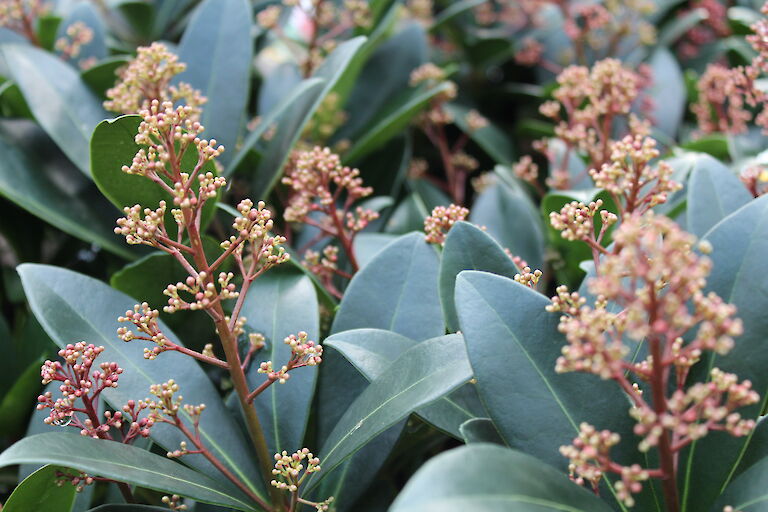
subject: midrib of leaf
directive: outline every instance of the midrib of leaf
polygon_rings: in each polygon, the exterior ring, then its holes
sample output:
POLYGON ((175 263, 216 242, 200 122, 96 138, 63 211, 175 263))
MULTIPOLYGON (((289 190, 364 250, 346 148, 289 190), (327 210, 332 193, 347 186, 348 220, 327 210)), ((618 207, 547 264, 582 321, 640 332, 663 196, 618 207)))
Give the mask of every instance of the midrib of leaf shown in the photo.
MULTIPOLYGON (((219 445, 209 434, 206 429, 200 427, 199 432, 205 439, 209 446, 214 447, 219 455, 223 457, 226 462, 228 467, 235 472, 246 485, 260 498, 264 498, 259 489, 254 486, 250 479, 243 473, 241 469, 219 445)), ((150 385, 155 383, 148 375, 118 348, 110 343, 110 340, 103 335, 90 320, 81 315, 73 309, 69 308, 77 317, 82 319, 96 335, 120 354, 130 364, 131 368, 144 378, 150 385)), ((43 283, 43 285, 54 294, 69 307, 69 304, 57 293, 54 290, 43 283)), ((179 413, 188 421, 192 420, 191 416, 181 407, 179 413)), ((120 404, 112 403, 113 407, 120 407, 120 404)), ((109 398, 105 396, 105 400, 112 402, 109 398)), ((47 323, 44 319, 40 319, 42 323, 47 323)), ((36 279, 39 284, 41 282, 36 279)))
MULTIPOLYGON (((575 422, 553 388, 550 383, 530 356, 519 340, 507 325, 497 310, 487 301, 474 284, 466 280, 467 283, 472 286, 478 296, 482 299, 504 327, 509 334, 523 353, 530 364, 542 380, 548 390, 552 395, 561 411, 572 426, 575 433, 580 432, 575 422)), ((624 512, 628 512, 624 504, 616 496, 616 492, 607 475, 602 475, 607 483, 607 487, 616 500, 616 502, 624 512)), ((486 409, 490 413, 490 409, 486 407, 486 409)), ((481 401, 483 401, 481 393, 481 401)))
POLYGON ((413 257, 416 250, 417 244, 413 243, 408 261, 410 262, 407 274, 399 293, 398 297, 389 326, 388 330, 396 332, 394 328, 405 292, 406 284, 410 281, 410 277, 414 267, 413 263, 414 259, 413 257))
MULTIPOLYGON (((277 294, 278 300, 273 301, 272 310, 272 322, 271 341, 272 345, 271 350, 272 361, 275 361, 276 355, 276 349, 278 341, 276 336, 277 330, 277 322, 276 320, 282 281, 278 279, 277 286, 277 294)), ((271 395, 271 399, 273 412, 272 417, 275 440, 275 448, 279 452, 281 447, 280 436, 280 432, 278 426, 278 421, 277 386, 272 385, 269 390, 271 395)))

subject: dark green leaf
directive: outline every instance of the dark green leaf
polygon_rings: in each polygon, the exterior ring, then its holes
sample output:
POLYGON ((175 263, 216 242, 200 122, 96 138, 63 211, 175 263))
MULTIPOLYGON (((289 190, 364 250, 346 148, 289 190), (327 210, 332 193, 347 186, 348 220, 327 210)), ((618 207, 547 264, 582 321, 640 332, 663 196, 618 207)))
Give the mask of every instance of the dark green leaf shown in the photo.
POLYGON ((360 270, 350 282, 333 323, 332 333, 359 328, 378 328, 392 331, 413 339, 420 340, 444 334, 444 325, 437 287, 438 256, 434 249, 424 241, 423 234, 411 233, 390 244, 382 251, 364 268, 360 270))
POLYGON ((352 161, 356 160, 385 144, 388 140, 401 132, 419 112, 426 108, 434 97, 444 92, 453 85, 444 83, 434 87, 419 87, 404 92, 387 105, 371 122, 370 126, 365 131, 354 138, 354 144, 345 155, 345 159, 352 161))
POLYGON ((74 486, 67 483, 61 486, 56 485, 57 473, 66 471, 64 467, 48 465, 38 470, 26 478, 19 484, 5 503, 3 507, 3 512, 29 512, 45 510, 47 512, 70 512, 75 499, 76 491, 74 486))
POLYGON ((48 51, 53 51, 56 40, 57 30, 62 21, 62 18, 58 16, 50 14, 45 14, 37 19, 37 35, 40 45, 40 47, 48 51))
POLYGON ((4 419, 0 427, 0 433, 10 436, 16 436, 24 432, 26 416, 18 413, 28 410, 28 405, 35 402, 41 388, 40 377, 40 367, 44 360, 41 358, 28 365, 16 379, 13 385, 4 395, 0 405, 0 418, 4 419))
POLYGON ((544 237, 541 222, 538 211, 524 190, 519 185, 513 188, 503 183, 499 183, 489 187, 478 196, 471 210, 469 221, 477 225, 485 226, 490 235, 499 242, 501 246, 511 251, 514 256, 519 256, 533 268, 542 268, 544 260, 544 237))
MULTIPOLYGON (((405 351, 413 346, 416 342, 392 332, 375 329, 359 329, 335 334, 325 340, 324 345, 332 347, 343 354, 346 359, 371 382, 376 380, 386 369, 395 360, 405 351)), ((460 440, 459 428, 462 423, 484 413, 482 406, 472 384, 468 384, 449 395, 416 412, 423 418, 437 428, 460 440)))
POLYGON ((85 84, 74 69, 56 57, 39 49, 20 45, 4 45, 1 51, 11 71, 11 76, 18 85, 27 103, 40 125, 74 164, 85 174, 89 175, 89 153, 88 149, 91 133, 98 123, 108 116, 101 106, 100 102, 85 84), (55 81, 49 78, 56 77, 55 81))
MULTIPOLYGON (((386 369, 352 404, 331 433, 319 454, 325 471, 330 471, 349 457, 383 431, 406 417, 410 413, 427 405, 444 396, 472 378, 472 371, 467 360, 461 357, 463 341, 459 335, 448 335, 421 342, 405 352, 386 369)), ((323 476, 315 472, 306 484, 308 489, 314 487, 323 476)))
POLYGON ((686 228, 700 238, 721 220, 751 201, 752 197, 736 175, 727 167, 717 160, 708 155, 699 155, 695 162, 689 178, 687 194, 686 228))
POLYGON ((476 270, 488 272, 512 278, 519 273, 518 269, 500 245, 484 231, 473 225, 465 222, 458 222, 451 228, 446 239, 440 264, 439 281, 440 297, 448 331, 455 332, 459 330, 459 324, 454 303, 454 294, 456 277, 462 270, 476 270))
POLYGON ((117 79, 116 71, 121 67, 125 65, 130 60, 125 56, 113 56, 100 61, 96 64, 81 73, 81 78, 96 95, 100 98, 106 99, 106 91, 110 88, 114 86, 117 79))
POLYGON ((128 504, 105 504, 88 510, 87 512, 168 512, 168 509, 164 507, 159 507, 146 505, 128 504))
POLYGON ((506 446, 506 444, 493 423, 489 418, 474 418, 467 421, 460 426, 460 430, 462 437, 467 444, 476 443, 491 443, 499 445, 506 446))
POLYGON ((734 511, 745 512, 768 512, 768 491, 766 485, 768 481, 768 456, 751 467, 738 477, 726 487, 714 506, 708 509, 712 512, 722 512, 725 506, 732 506, 734 511))
MULTIPOLYGON (((247 332, 259 332, 265 336, 267 348, 255 355, 256 360, 252 363, 247 375, 251 389, 258 387, 265 379, 265 375, 257 372, 260 361, 270 360, 278 368, 290 360, 291 350, 283 341, 287 336, 303 331, 307 332, 311 340, 319 341, 319 308, 314 286, 310 279, 292 267, 274 269, 259 278, 253 283, 244 304, 241 314, 247 318, 247 332)), ((302 446, 317 375, 317 367, 303 367, 290 372, 290 378, 284 386, 276 382, 255 399, 255 404, 271 454, 286 450, 290 453, 302 446)))
POLYGON ((133 258, 131 252, 110 227, 99 221, 104 216, 79 198, 70 196, 50 180, 45 172, 34 162, 3 138, 0 144, 0 195, 4 196, 29 212, 69 234, 78 238, 95 244, 113 253, 126 258, 133 258))
MULTIPOLYGON (((768 275, 768 259, 764 258, 768 250, 768 197, 764 196, 747 204, 714 226, 703 238, 712 244, 713 251, 707 256, 712 260, 713 268, 707 280, 706 292, 714 290, 724 301, 737 306, 737 315, 743 322, 744 334, 736 339, 735 347, 725 356, 713 356, 693 367, 694 376, 700 380, 707 378, 709 368, 716 367, 751 381, 754 389, 760 394, 763 403, 739 410, 742 416, 756 418, 768 401, 768 374, 764 371, 768 363, 768 355, 763 349, 768 328, 768 317, 764 314, 768 307, 768 281, 762 277, 768 275)), ((681 487, 681 498, 684 509, 690 512, 708 509, 730 481, 752 436, 735 438, 723 432, 712 432, 706 437, 694 443, 688 452, 680 457, 688 466, 681 487)))
POLYGON ((29 463, 43 463, 56 464, 98 476, 109 478, 154 490, 177 494, 203 502, 217 504, 244 511, 254 510, 253 506, 243 494, 230 484, 215 480, 175 462, 142 449, 112 441, 91 438, 72 433, 54 432, 24 438, 0 454, 0 466, 29 463))
POLYGON ((550 301, 544 296, 510 279, 483 272, 467 271, 458 275, 456 287, 456 305, 480 396, 491 418, 509 446, 531 454, 550 464, 565 469, 568 461, 558 453, 558 447, 571 442, 583 421, 620 433, 631 430, 627 400, 615 384, 591 375, 577 373, 557 374, 554 365, 566 340, 557 328, 559 315, 544 311, 550 301))
POLYGON ((461 0, 459 1, 451 2, 448 7, 440 11, 438 15, 435 18, 429 30, 433 32, 440 28, 444 24, 463 13, 484 3, 484 0, 461 0))
POLYGON ((201 91, 207 98, 201 117, 201 122, 206 129, 206 138, 214 138, 230 150, 219 158, 225 164, 232 159, 240 131, 244 122, 244 114, 248 101, 253 53, 253 45, 251 33, 252 19, 252 9, 248 0, 205 0, 195 9, 178 47, 179 60, 187 64, 186 70, 174 79, 175 83, 184 82, 201 91))
MULTIPOLYGON (((143 358, 144 343, 136 342, 125 343, 116 336, 115 331, 122 325, 116 319, 135 304, 135 300, 92 278, 63 269, 42 265, 25 264, 18 267, 31 309, 56 344, 61 346, 81 340, 104 346, 105 350, 100 357, 105 361, 115 361, 125 370, 120 379, 120 385, 103 393, 105 399, 114 407, 119 408, 129 400, 146 397, 151 385, 173 379, 178 383, 186 403, 194 405, 203 403, 207 406, 200 422, 201 441, 237 476, 258 493, 261 480, 251 451, 242 433, 225 407, 217 391, 199 365, 191 358, 177 352, 165 352, 153 362, 143 358)), ((184 437, 176 428, 159 424, 152 432, 152 439, 165 449, 176 449, 184 437)), ((216 474, 215 468, 203 458, 189 457, 185 462, 210 474, 216 474)), ((172 332, 161 322, 161 328, 167 337, 176 343, 180 343, 172 332)), ((191 422, 187 412, 180 412, 186 422, 191 422)))
MULTIPOLYGON (((264 150, 253 180, 253 192, 258 197, 266 197, 278 181, 289 154, 295 145, 305 126, 324 99, 347 72, 349 64, 366 41, 365 37, 357 37, 339 45, 326 59, 311 77, 322 80, 322 86, 308 86, 305 94, 301 96, 301 100, 291 104, 289 108, 283 111, 277 107, 273 110, 281 112, 269 124, 265 121, 265 128, 271 128, 274 124, 276 128, 264 150)), ((251 138, 250 134, 241 152, 246 149, 251 138)))
POLYGON ((487 125, 481 128, 472 130, 466 118, 471 109, 456 103, 449 103, 444 106, 446 110, 452 117, 454 122, 498 164, 513 165, 515 157, 514 157, 512 141, 508 137, 503 131, 489 121, 487 125))
POLYGON ((555 511, 570 512, 608 512, 612 509, 597 497, 582 487, 577 486, 559 471, 528 455, 491 444, 477 444, 455 449, 433 458, 412 477, 391 507, 389 512, 462 512, 476 508, 485 512, 537 512, 555 511))

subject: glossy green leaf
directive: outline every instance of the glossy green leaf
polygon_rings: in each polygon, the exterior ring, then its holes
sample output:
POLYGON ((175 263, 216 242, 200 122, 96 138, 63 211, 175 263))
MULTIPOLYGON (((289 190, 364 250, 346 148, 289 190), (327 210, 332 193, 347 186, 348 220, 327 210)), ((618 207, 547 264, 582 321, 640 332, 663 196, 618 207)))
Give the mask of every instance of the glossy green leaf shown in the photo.
MULTIPOLYGON (((324 346, 330 346, 342 353, 347 360, 371 382, 378 378, 386 369, 393 362, 405 351, 413 346, 416 342, 392 332, 375 329, 358 329, 339 333, 325 339, 324 346)), ((420 416, 437 428, 458 439, 462 439, 459 429, 460 425, 468 420, 484 415, 484 411, 473 385, 468 383, 448 396, 441 398, 430 405, 417 411, 420 416)))
MULTIPOLYGON (((764 314, 768 307, 768 281, 762 277, 768 274, 768 259, 764 258, 768 250, 768 197, 761 197, 750 202, 714 226, 703 238, 712 244, 713 251, 707 256, 712 260, 713 267, 704 292, 715 291, 724 301, 737 306, 737 315, 743 322, 744 334, 736 339, 734 347, 727 355, 710 357, 692 368, 694 377, 700 380, 706 379, 710 367, 717 367, 724 371, 734 373, 741 379, 748 379, 762 398, 762 403, 738 410, 743 416, 756 418, 768 401, 768 374, 764 371, 768 363, 768 354, 763 350, 768 329, 768 317, 764 314)), ((733 477, 752 436, 736 438, 722 432, 712 432, 706 437, 694 443, 688 451, 681 456, 681 463, 688 465, 681 486, 681 498, 684 510, 690 512, 708 509, 733 477)))
MULTIPOLYGON (((28 410, 28 405, 35 402, 41 389, 40 376, 40 367, 45 360, 41 357, 39 359, 19 368, 20 372, 13 384, 5 393, 0 404, 0 418, 4 419, 0 427, 0 433, 10 436, 15 436, 24 432, 26 417, 18 413, 28 410)), ((14 354, 9 351, 8 355, 14 354)))
POLYGON ((578 431, 578 425, 584 421, 619 433, 631 431, 631 422, 627 413, 628 402, 618 387, 613 383, 588 374, 576 373, 557 374, 554 365, 566 340, 557 328, 559 316, 544 309, 551 302, 543 295, 508 278, 478 271, 466 271, 458 275, 456 287, 456 305, 470 360, 474 370, 479 394, 492 420, 509 446, 535 456, 545 462, 564 469, 568 461, 558 453, 559 446, 569 444, 578 431))
POLYGON ((67 484, 60 486, 56 485, 57 473, 66 471, 64 467, 47 465, 41 468, 20 482, 6 502, 2 510, 6 512, 29 512, 33 511, 60 512, 70 512, 76 496, 75 486, 67 484))
MULTIPOLYGON (((143 358, 143 351, 146 345, 141 342, 126 343, 116 336, 116 329, 124 324, 117 323, 117 317, 133 307, 135 300, 94 279, 71 271, 45 265, 25 264, 17 267, 31 308, 50 337, 60 346, 82 340, 104 346, 105 350, 100 357, 105 361, 115 361, 125 370, 121 377, 119 386, 105 391, 102 396, 114 407, 122 407, 128 400, 146 397, 150 385, 175 379, 187 404, 206 404, 206 412, 200 417, 200 438, 215 455, 256 492, 262 491, 257 487, 261 482, 253 455, 241 431, 225 407, 216 389, 195 360, 177 352, 166 352, 152 362, 143 358)), ((152 429, 152 439, 165 449, 176 449, 184 437, 179 430, 164 424, 152 429)), ((211 464, 201 457, 188 457, 184 462, 209 474, 217 474, 211 464)), ((161 327, 165 335, 176 343, 180 343, 172 332, 161 322, 161 327)), ((189 414, 182 412, 185 421, 190 422, 189 414)))
POLYGON ((53 51, 56 40, 57 30, 62 22, 62 18, 54 14, 45 13, 36 20, 36 34, 40 44, 40 47, 48 51, 53 51))
POLYGON ((177 494, 203 502, 217 504, 245 511, 254 510, 253 506, 241 492, 228 483, 213 479, 166 458, 136 447, 111 441, 89 438, 74 433, 54 432, 27 437, 13 445, 0 455, 0 466, 29 463, 41 463, 56 464, 98 476, 109 478, 154 490, 177 494))
MULTIPOLYGON (((130 165, 135 155, 142 146, 136 144, 135 139, 142 118, 137 115, 127 115, 105 120, 97 125, 93 132, 90 143, 91 165, 91 173, 95 182, 103 194, 122 212, 123 208, 139 204, 146 208, 156 209, 161 200, 165 200, 168 204, 166 216, 166 227, 170 233, 175 233, 175 224, 172 219, 172 197, 158 185, 145 177, 123 172, 121 166, 130 165)), ((197 163, 198 156, 196 151, 187 151, 182 158, 181 165, 184 171, 191 172, 197 163)), ((210 221, 215 211, 216 200, 209 199, 203 207, 202 219, 204 224, 210 221)), ((216 172, 213 162, 207 162, 200 172, 216 172)))
POLYGON ((573 512, 608 512, 612 509, 592 493, 570 481, 563 473, 526 454, 489 444, 478 444, 451 450, 431 459, 409 481, 389 510, 393 512, 462 512, 475 509, 487 512, 543 512, 550 511, 573 512))
POLYGON ((18 85, 26 101, 39 124, 74 164, 85 174, 89 176, 89 142, 91 133, 98 123, 108 116, 97 99, 73 68, 54 56, 37 48, 17 45, 7 45, 2 47, 2 55, 7 62, 13 79, 18 85), (55 81, 49 78, 56 77, 55 81))
MULTIPOLYGON (((324 471, 330 471, 383 431, 405 418, 410 413, 425 406, 446 395, 472 378, 472 371, 467 360, 461 357, 463 341, 460 336, 448 335, 421 342, 405 352, 386 369, 352 404, 339 421, 320 451, 319 456, 323 462, 324 471)), ((323 475, 314 473, 307 483, 308 490, 315 486, 323 475)))
POLYGON ((355 275, 345 293, 332 327, 333 333, 359 328, 376 328, 390 330, 418 341, 444 334, 444 325, 437 287, 439 258, 433 247, 426 243, 422 233, 411 233, 390 244, 383 250, 364 268, 355 275))
POLYGON ((510 250, 513 255, 521 257, 533 268, 542 268, 544 260, 544 236, 540 216, 535 206, 524 190, 518 186, 512 187, 502 183, 498 183, 489 187, 477 197, 471 211, 469 220, 476 225, 485 226, 488 233, 503 247, 510 250))
POLYGON ((440 298, 447 325, 449 331, 454 332, 459 331, 459 324, 454 301, 455 279, 462 270, 476 270, 488 272, 512 278, 520 271, 498 243, 485 232, 479 228, 466 222, 458 222, 451 228, 446 239, 440 264, 439 279, 440 298))
POLYGON ((432 99, 450 88, 452 84, 444 83, 435 87, 419 87, 404 92, 387 105, 383 109, 372 122, 366 131, 358 135, 349 151, 344 155, 346 160, 354 161, 380 147, 393 137, 402 132, 416 115, 427 107, 432 99))
POLYGON ((471 109, 456 103, 449 103, 445 105, 446 111, 451 115, 455 124, 457 125, 493 159, 497 164, 512 165, 515 159, 512 142, 509 138, 501 129, 494 125, 489 120, 487 125, 481 128, 472 130, 467 120, 467 115, 471 109))
POLYGON ((686 229, 700 238, 705 235, 714 225, 752 200, 752 196, 734 173, 722 163, 708 155, 699 155, 695 162, 688 182, 686 220, 686 229))
POLYGON ((766 484, 768 480, 768 456, 752 466, 727 486, 714 505, 709 510, 713 512, 722 512, 725 506, 732 506, 734 511, 745 512, 768 512, 768 488, 766 484))
MULTIPOLYGON (((284 164, 306 125, 323 100, 345 74, 351 61, 367 40, 363 37, 357 37, 339 45, 325 60, 311 77, 322 80, 322 86, 308 87, 304 95, 285 110, 279 111, 277 106, 274 110, 281 112, 269 124, 264 120, 265 128, 276 127, 262 153, 260 161, 252 182, 254 194, 258 197, 267 197, 281 176, 284 164)), ((248 143, 251 139, 250 135, 241 151, 246 149, 248 143)))
MULTIPOLYGON (((319 307, 313 283, 308 277, 290 267, 282 268, 278 267, 261 276, 251 285, 241 313, 247 318, 246 332, 259 332, 265 336, 266 348, 256 354, 247 374, 250 387, 254 389, 265 380, 265 375, 257 372, 259 362, 270 360, 277 367, 286 363, 291 357, 291 348, 282 341, 288 336, 303 331, 307 332, 310 340, 319 341, 319 307)), ((290 372, 290 379, 285 385, 274 384, 256 398, 255 404, 271 453, 276 453, 285 450, 290 453, 302 445, 317 376, 317 367, 303 367, 290 372)))
POLYGON ((506 444, 493 423, 489 418, 474 418, 467 421, 460 426, 460 432, 466 444, 479 443, 489 443, 506 446, 506 444))
POLYGON ((205 138, 214 138, 230 150, 219 158, 224 165, 232 158, 241 128, 245 121, 244 116, 248 101, 253 53, 253 45, 251 33, 252 21, 252 9, 248 0, 205 0, 195 10, 183 35, 178 48, 179 60, 187 64, 187 69, 174 79, 175 83, 184 82, 201 91, 207 98, 201 117, 201 122, 206 129, 205 138))
POLYGON ((59 229, 75 237, 95 244, 117 255, 127 258, 133 258, 132 253, 121 238, 114 234, 113 227, 103 222, 103 213, 96 210, 89 204, 76 197, 71 196, 51 181, 47 174, 32 160, 4 138, 0 144, 0 194, 27 211, 45 221, 53 224, 59 229))

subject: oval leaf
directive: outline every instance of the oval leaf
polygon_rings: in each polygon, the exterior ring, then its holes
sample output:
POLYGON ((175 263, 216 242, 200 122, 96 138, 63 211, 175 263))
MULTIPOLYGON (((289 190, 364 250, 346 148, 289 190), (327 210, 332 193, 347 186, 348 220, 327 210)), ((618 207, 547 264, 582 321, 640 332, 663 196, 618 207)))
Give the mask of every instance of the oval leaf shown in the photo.
POLYGON ((200 473, 168 459, 139 448, 112 441, 91 438, 71 433, 53 432, 26 437, 0 454, 0 466, 30 463, 42 463, 57 464, 93 475, 109 478, 154 490, 177 494, 203 502, 226 506, 245 511, 254 510, 242 493, 231 485, 220 481, 215 481, 200 473))
POLYGON ((752 200, 752 196, 733 172, 719 161, 708 155, 697 155, 688 181, 687 199, 686 226, 688 230, 700 238, 705 234, 717 223, 752 200))
POLYGON ((7 45, 2 47, 2 54, 8 64, 12 78, 18 85, 28 105, 40 125, 74 164, 85 174, 89 175, 89 153, 88 149, 91 133, 98 123, 108 116, 97 99, 73 68, 51 54, 33 47, 17 45, 7 45))
POLYGON ((388 245, 364 268, 355 275, 346 291, 333 324, 332 333, 359 328, 378 328, 391 331, 416 340, 421 340, 443 334, 444 328, 437 286, 438 256, 434 249, 425 242, 423 234, 411 232, 388 245))
POLYGON ((15 489, 2 508, 3 512, 26 512, 40 510, 48 512, 70 512, 76 496, 75 486, 67 484, 60 486, 56 485, 57 472, 66 470, 62 467, 49 465, 41 468, 23 480, 15 489))
POLYGON ((608 512, 612 509, 597 497, 582 487, 577 486, 559 471, 526 454, 490 444, 478 444, 451 450, 431 459, 411 478, 391 507, 389 512, 463 512, 467 510, 482 510, 486 512, 540 512, 549 511, 576 512, 608 512))

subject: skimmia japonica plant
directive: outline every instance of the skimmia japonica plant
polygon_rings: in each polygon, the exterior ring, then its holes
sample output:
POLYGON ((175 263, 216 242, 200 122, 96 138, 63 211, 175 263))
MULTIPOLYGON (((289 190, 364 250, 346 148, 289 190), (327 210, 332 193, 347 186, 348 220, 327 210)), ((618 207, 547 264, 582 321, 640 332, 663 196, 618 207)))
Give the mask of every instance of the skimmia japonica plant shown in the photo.
POLYGON ((0 0, 0 341, 5 351, 0 374, 0 499, 3 511, 132 512, 488 511, 493 512, 758 512, 767 510, 768 290, 768 148, 765 77, 768 66, 768 7, 752 1, 404 0, 206 0, 147 2, 0 0))

